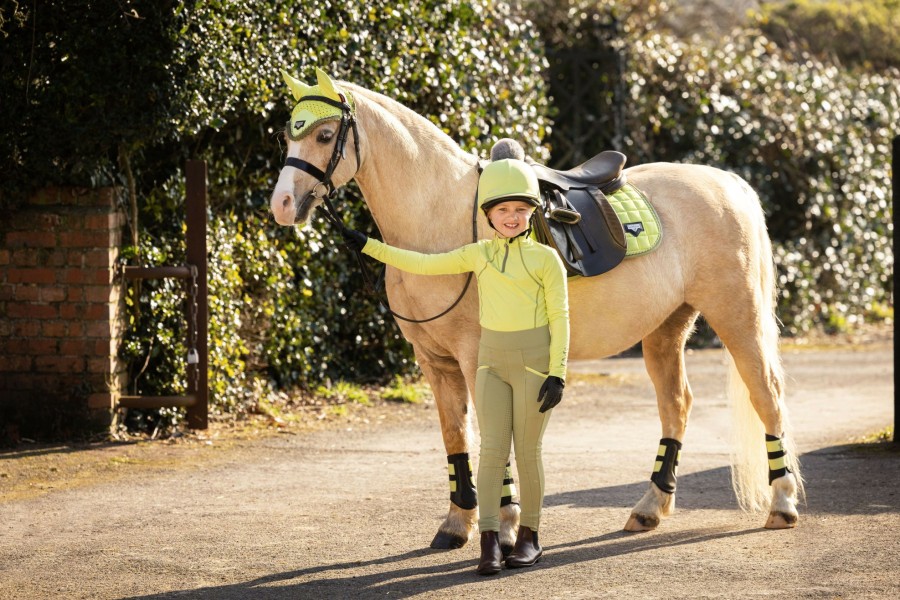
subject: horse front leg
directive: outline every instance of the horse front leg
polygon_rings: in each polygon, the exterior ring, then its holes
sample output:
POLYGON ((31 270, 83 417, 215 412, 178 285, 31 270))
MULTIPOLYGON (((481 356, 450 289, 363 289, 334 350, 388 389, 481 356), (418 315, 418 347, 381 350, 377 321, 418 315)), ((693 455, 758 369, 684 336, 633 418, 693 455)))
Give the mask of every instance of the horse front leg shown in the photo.
MULTIPOLYGON (((447 517, 440 526, 430 546, 436 549, 451 549, 460 548, 468 542, 478 519, 477 497, 472 468, 471 442, 473 438, 469 408, 473 406, 470 399, 474 393, 474 376, 477 360, 477 345, 470 353, 462 352, 460 360, 427 349, 420 345, 416 349, 417 360, 432 388, 438 410, 444 444, 447 454, 450 491, 450 503, 447 517)), ((520 521, 520 506, 515 500, 516 491, 511 469, 508 462, 501 501, 500 514, 500 543, 504 556, 511 551, 515 543, 520 521)))
POLYGON ((673 514, 675 504, 676 470, 692 402, 692 395, 686 374, 684 362, 684 345, 691 332, 698 313, 686 303, 670 315, 664 323, 641 341, 645 365, 653 383, 657 396, 662 433, 648 491, 634 507, 624 527, 626 531, 638 532, 656 529, 663 517, 673 514))
POLYGON ((469 449, 472 436, 469 409, 469 393, 465 378, 457 361, 451 357, 441 356, 416 347, 417 360, 430 385, 436 401, 444 444, 447 454, 450 491, 450 504, 447 516, 439 528, 430 545, 433 549, 451 549, 460 548, 468 542, 478 519, 477 501, 469 449))

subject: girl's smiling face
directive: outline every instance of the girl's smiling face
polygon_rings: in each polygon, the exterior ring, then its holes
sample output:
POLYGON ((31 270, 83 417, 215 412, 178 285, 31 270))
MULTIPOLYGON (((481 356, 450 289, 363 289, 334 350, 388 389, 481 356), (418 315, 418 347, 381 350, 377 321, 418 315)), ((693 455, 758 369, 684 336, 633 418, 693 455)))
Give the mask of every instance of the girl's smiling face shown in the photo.
POLYGON ((502 202, 489 209, 487 217, 494 228, 502 236, 506 238, 512 238, 522 233, 528 228, 530 219, 534 210, 534 206, 526 202, 517 200, 511 200, 502 202))

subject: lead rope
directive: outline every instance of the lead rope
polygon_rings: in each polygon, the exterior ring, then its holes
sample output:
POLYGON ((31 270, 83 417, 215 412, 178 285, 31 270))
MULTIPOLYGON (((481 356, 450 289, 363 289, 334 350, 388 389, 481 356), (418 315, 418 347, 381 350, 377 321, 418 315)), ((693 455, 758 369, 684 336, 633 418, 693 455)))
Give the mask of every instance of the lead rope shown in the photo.
MULTIPOLYGON (((412 323, 426 323, 437 319, 447 314, 459 304, 465 295, 471 283, 473 272, 469 272, 462 290, 456 299, 448 308, 436 315, 425 319, 415 319, 404 316, 396 312, 380 297, 378 289, 378 282, 383 281, 383 271, 382 276, 375 280, 370 268, 363 258, 363 253, 359 250, 343 245, 354 254, 363 276, 363 278, 370 293, 378 297, 379 304, 393 316, 401 320, 412 323)), ((323 199, 323 204, 319 206, 328 221, 333 225, 340 228, 345 227, 330 198, 337 192, 333 188, 323 199)), ((473 242, 477 242, 477 220, 478 196, 476 187, 475 199, 473 203, 472 220, 472 232, 473 242)), ((479 164, 478 168, 479 176, 482 169, 479 164)))

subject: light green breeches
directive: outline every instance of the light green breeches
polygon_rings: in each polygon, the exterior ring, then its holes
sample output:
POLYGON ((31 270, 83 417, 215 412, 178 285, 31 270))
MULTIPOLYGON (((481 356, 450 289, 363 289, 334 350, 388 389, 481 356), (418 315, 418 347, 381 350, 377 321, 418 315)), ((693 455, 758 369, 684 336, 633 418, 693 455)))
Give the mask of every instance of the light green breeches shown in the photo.
POLYGON ((545 379, 549 366, 549 328, 545 326, 533 329, 511 332, 498 332, 482 328, 476 381, 475 404, 481 439, 477 480, 476 484, 479 503, 479 531, 499 531, 499 510, 511 442, 514 446, 520 489, 521 524, 537 531, 539 526, 544 486, 544 477, 541 453, 542 439, 551 411, 539 413, 538 392, 545 379))

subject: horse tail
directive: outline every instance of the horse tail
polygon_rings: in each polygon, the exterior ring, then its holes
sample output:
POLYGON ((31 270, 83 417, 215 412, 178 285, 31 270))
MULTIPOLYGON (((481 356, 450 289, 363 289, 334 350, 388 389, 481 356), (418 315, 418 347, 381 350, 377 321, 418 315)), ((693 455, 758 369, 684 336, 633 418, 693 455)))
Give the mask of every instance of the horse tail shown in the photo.
MULTIPOLYGON (((749 390, 740 375, 733 357, 729 354, 729 367, 727 393, 733 414, 733 442, 731 458, 732 484, 739 504, 742 510, 756 512, 770 509, 772 495, 768 477, 768 456, 766 447, 764 426, 751 401, 749 390)), ((787 468, 794 474, 799 493, 803 493, 799 462, 791 433, 788 411, 784 401, 784 374, 779 347, 779 323, 775 311, 777 304, 776 273, 771 242, 768 236, 763 213, 757 195, 747 183, 741 180, 744 188, 758 208, 757 242, 759 251, 759 306, 757 327, 762 361, 761 367, 768 371, 766 379, 770 382, 772 400, 781 414, 784 431, 780 432, 786 452, 787 468)))

